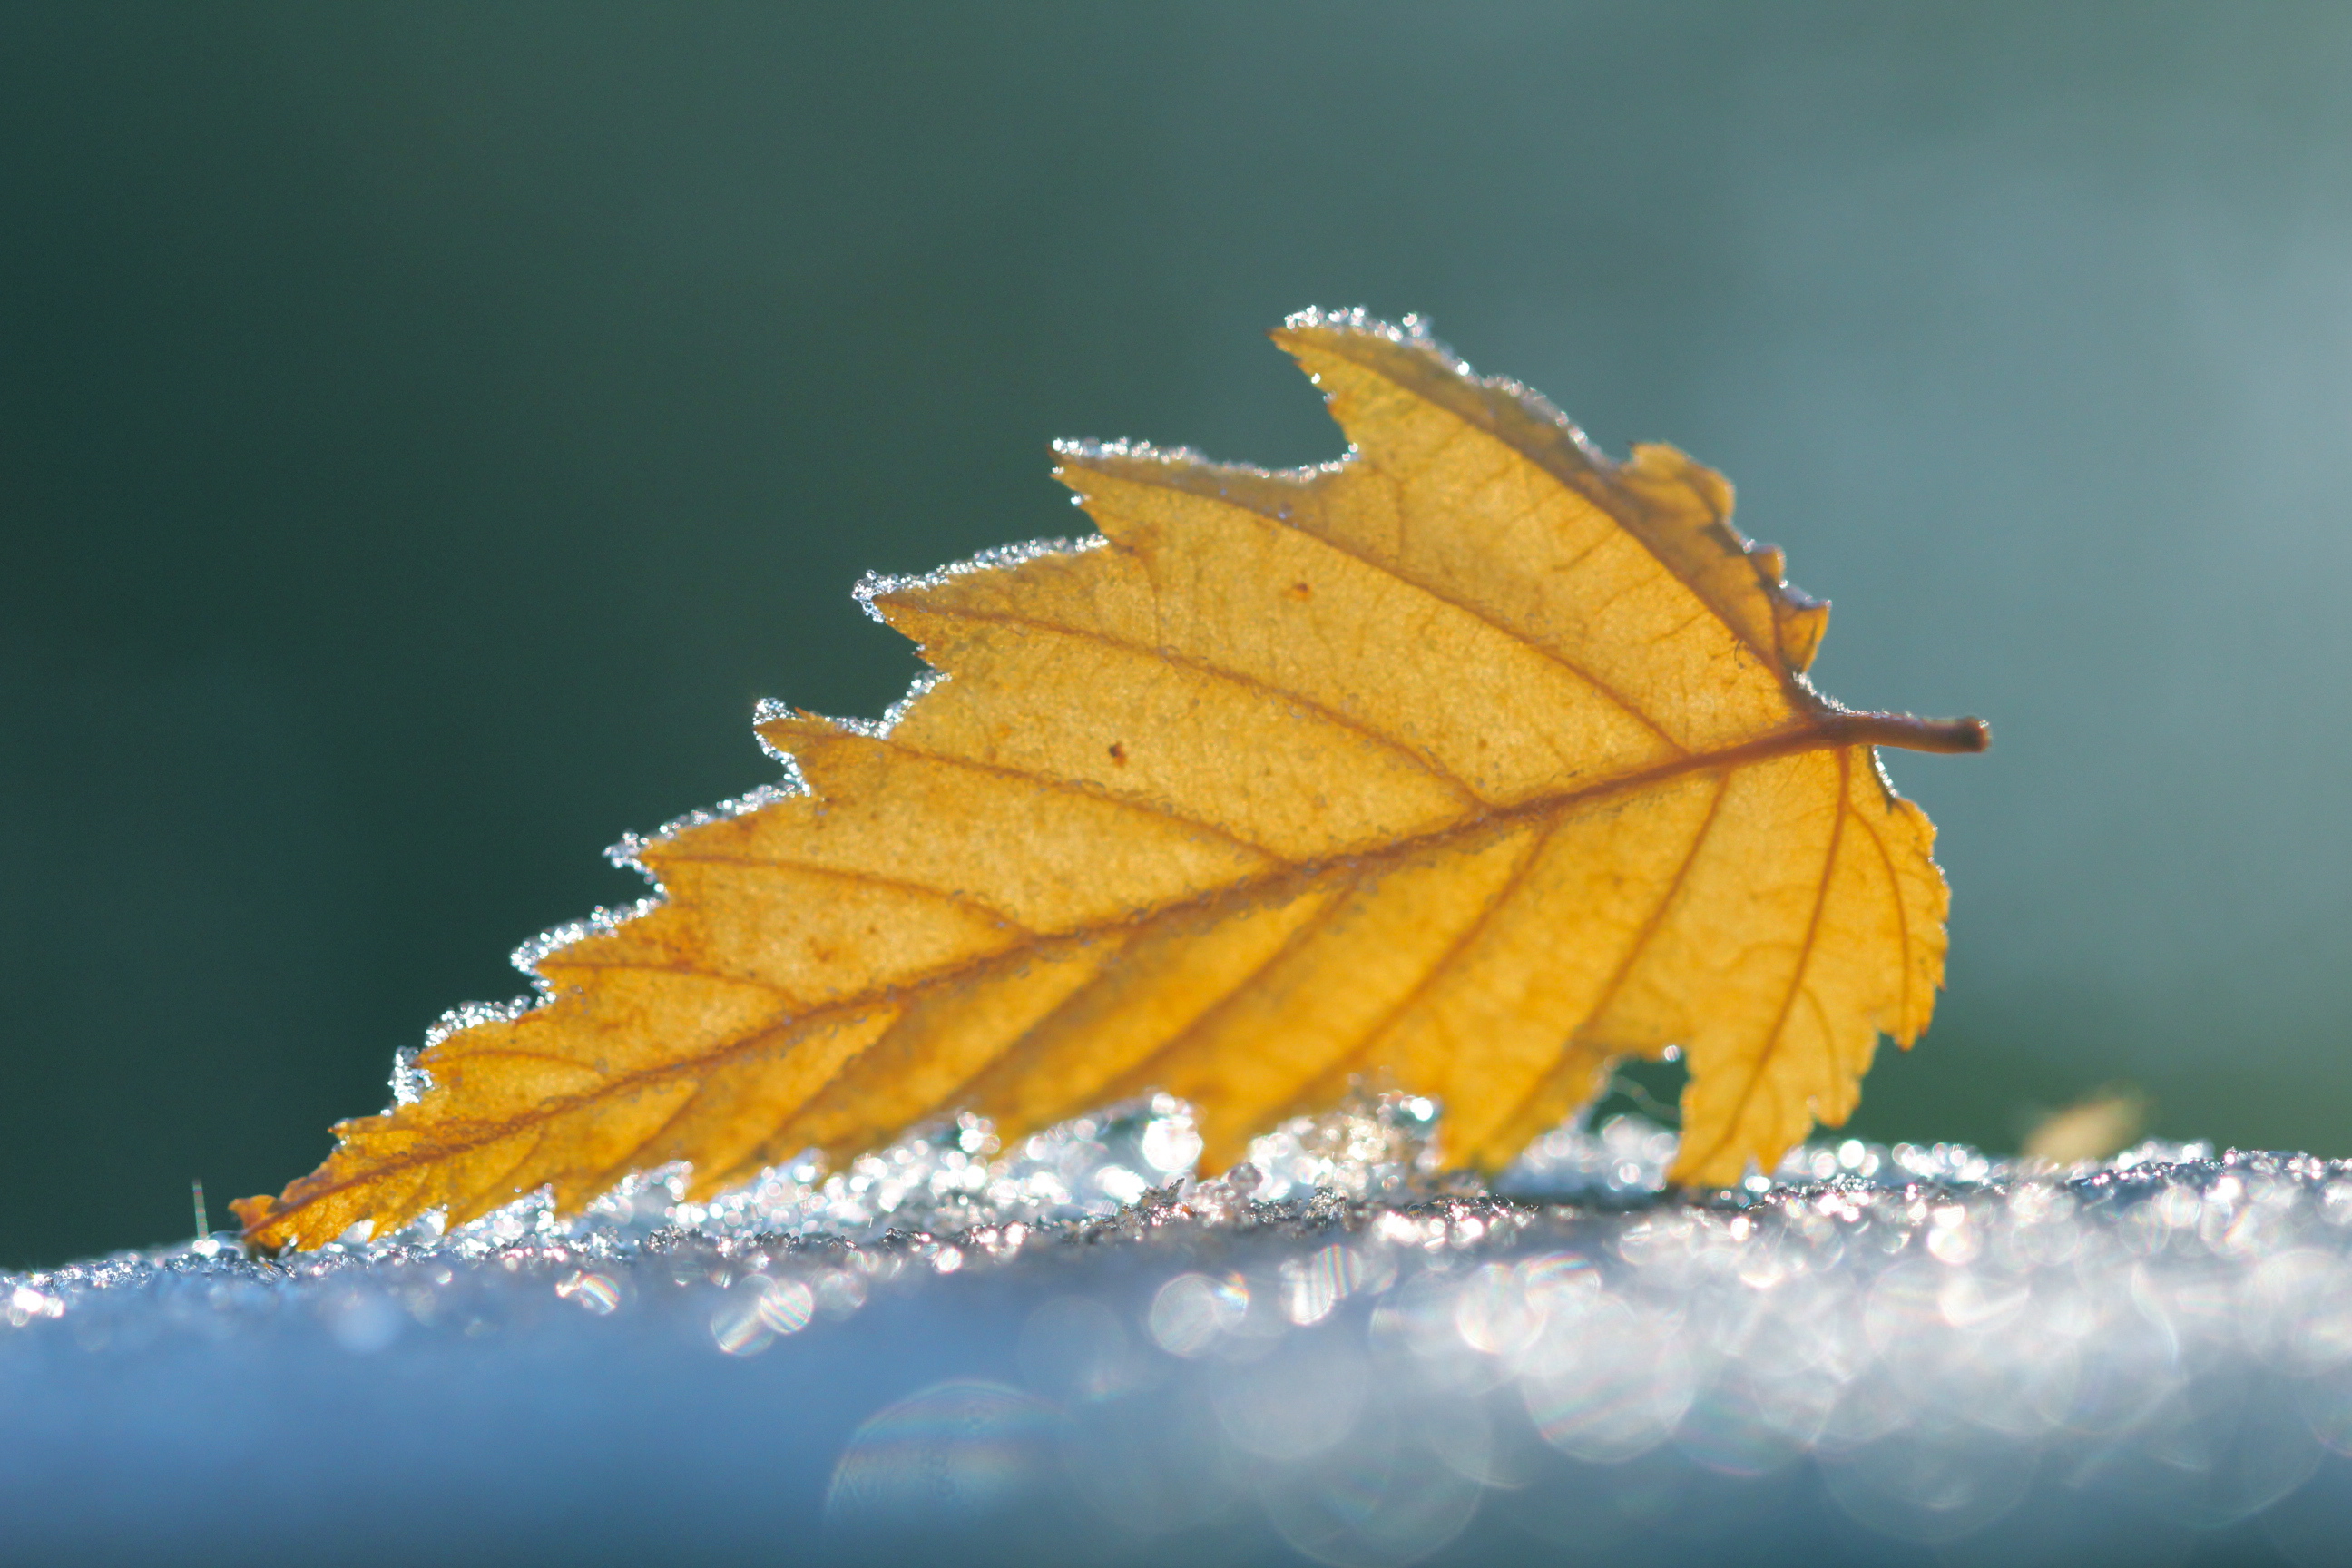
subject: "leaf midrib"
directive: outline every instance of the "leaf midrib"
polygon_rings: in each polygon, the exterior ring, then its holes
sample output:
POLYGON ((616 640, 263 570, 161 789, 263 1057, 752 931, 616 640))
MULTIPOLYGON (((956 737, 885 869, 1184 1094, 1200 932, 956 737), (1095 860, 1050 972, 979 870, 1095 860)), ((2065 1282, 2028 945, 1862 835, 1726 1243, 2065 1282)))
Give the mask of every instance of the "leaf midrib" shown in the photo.
MULTIPOLYGON (((1328 875, 1355 875, 1535 821, 1712 771, 1729 772, 1785 757, 1873 742, 1872 730, 1895 722, 1896 715, 1838 711, 1736 745, 1683 756, 1592 784, 1501 806, 1416 836, 1338 851, 1151 908, 1021 942, 781 1018, 696 1055, 617 1075, 590 1090, 544 1100, 460 1142, 433 1140, 429 1151, 375 1162, 363 1171, 310 1193, 270 1214, 264 1227, 274 1228, 336 1194, 380 1183, 420 1165, 442 1163, 623 1095, 707 1073, 770 1045, 780 1033, 798 1034, 830 1022, 850 1022, 885 1006, 909 1006, 924 994, 1114 932, 1139 932, 1155 925, 1209 916, 1255 900, 1297 896, 1328 875)), ((1841 816, 1852 805, 1841 795, 1841 816)))

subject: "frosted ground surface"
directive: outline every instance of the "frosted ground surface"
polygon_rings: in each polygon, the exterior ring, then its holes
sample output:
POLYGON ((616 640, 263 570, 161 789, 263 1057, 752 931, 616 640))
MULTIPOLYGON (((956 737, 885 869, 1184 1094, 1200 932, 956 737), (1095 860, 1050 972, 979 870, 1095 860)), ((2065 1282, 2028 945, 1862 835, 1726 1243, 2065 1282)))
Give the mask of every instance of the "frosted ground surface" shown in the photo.
POLYGON ((2340 1563, 2352 1552, 2352 1164, 2150 1144, 2101 1167, 2026 1171, 1957 1147, 1808 1146, 1769 1182, 1693 1204, 1658 1194, 1674 1136, 1632 1116, 1548 1136, 1489 1194, 1448 1189, 1428 1167, 1425 1103, 1395 1100, 1276 1132, 1224 1180, 1190 1179, 1198 1141, 1172 1101, 1084 1120, 1000 1152, 983 1124, 943 1126, 826 1180, 782 1170, 712 1205, 684 1205, 660 1173, 567 1223, 529 1202, 445 1236, 435 1224, 273 1263, 246 1259, 227 1237, 0 1280, 0 1555, 9 1562, 436 1563, 2340 1563))

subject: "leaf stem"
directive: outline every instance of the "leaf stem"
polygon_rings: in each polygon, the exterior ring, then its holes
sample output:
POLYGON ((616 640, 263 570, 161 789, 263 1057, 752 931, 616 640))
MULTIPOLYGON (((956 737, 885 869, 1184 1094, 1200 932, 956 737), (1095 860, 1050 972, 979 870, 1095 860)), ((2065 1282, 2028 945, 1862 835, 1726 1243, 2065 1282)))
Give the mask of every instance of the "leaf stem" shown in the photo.
POLYGON ((1933 753, 1969 753, 1985 752, 1990 744, 1990 731, 1985 721, 1972 716, 1954 719, 1929 720, 1901 713, 1850 712, 1835 715, 1825 726, 1852 741, 1933 753))

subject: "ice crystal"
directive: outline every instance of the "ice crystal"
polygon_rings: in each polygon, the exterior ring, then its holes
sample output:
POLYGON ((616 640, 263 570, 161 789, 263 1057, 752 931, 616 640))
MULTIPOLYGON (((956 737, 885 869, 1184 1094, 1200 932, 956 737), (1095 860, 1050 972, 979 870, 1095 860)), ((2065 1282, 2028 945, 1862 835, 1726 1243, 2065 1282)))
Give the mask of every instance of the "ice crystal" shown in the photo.
MULTIPOLYGON (((1729 1560, 1798 1560, 1839 1539, 1899 1538, 1972 1560, 2031 1560, 2024 1544, 2116 1532, 2178 1556, 2195 1531, 2241 1524, 2297 1561, 2325 1561, 2352 1507, 2352 1165, 2318 1159, 2150 1143, 2106 1163, 2052 1170, 1958 1148, 1827 1142, 1795 1150, 1769 1183, 1697 1196, 1661 1191, 1674 1134, 1631 1115, 1542 1137, 1488 1194, 1444 1175, 1435 1106, 1390 1096, 1276 1130, 1233 1173, 1200 1181, 1188 1111, 1165 1097, 1110 1108, 1004 1149, 978 1119, 944 1122, 831 1173, 803 1161, 709 1203, 686 1203, 682 1169, 643 1175, 573 1219, 534 1199, 446 1233, 436 1221, 278 1260, 247 1258, 229 1237, 0 1279, 0 1368, 14 1414, 0 1434, 0 1499, 23 1542, 161 1552, 274 1465, 313 1477, 247 1549, 260 1558, 398 1561, 438 1539, 396 1520, 354 1546, 337 1515, 386 1474, 491 1521, 544 1531, 543 1500, 624 1465, 646 1507, 771 1445, 815 1513, 793 1525, 739 1488, 707 1504, 747 1531, 821 1528, 834 1550, 887 1559, 955 1536, 967 1557, 1405 1563, 1452 1547, 1482 1562, 1547 1561, 1650 1535, 1729 1560), (142 1471, 103 1516, 66 1507, 73 1488, 39 1481, 76 1443, 142 1471)), ((598 1518, 574 1555, 657 1552, 658 1531, 598 1518)))

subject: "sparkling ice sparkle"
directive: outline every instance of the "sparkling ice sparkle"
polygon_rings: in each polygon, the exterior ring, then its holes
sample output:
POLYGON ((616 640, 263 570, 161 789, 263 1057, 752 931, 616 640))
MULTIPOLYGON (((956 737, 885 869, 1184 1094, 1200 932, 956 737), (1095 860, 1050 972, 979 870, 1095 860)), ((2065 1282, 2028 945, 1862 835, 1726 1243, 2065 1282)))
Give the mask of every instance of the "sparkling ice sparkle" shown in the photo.
POLYGON ((2098 1166, 2030 1167, 1962 1149, 1824 1142, 1795 1150, 1770 1180, 1698 1197, 1662 1192, 1674 1133, 1631 1115, 1547 1134, 1488 1193, 1440 1172, 1433 1104, 1393 1096, 1277 1129, 1222 1179, 1193 1178, 1200 1142, 1182 1104, 1163 1097, 1084 1117, 1005 1150, 976 1118, 935 1126, 835 1173, 782 1167, 707 1205, 683 1202, 683 1170, 652 1172, 568 1221, 534 1198, 446 1234, 436 1221, 278 1260, 248 1259, 231 1237, 0 1279, 0 1379, 25 1393, 236 1347, 296 1396, 318 1366, 443 1365, 433 1347, 498 1338, 509 1351, 594 1332, 607 1358, 654 1340, 747 1377, 791 1347, 834 1369, 833 1432, 805 1463, 811 1529, 836 1555, 886 1559, 927 1538, 959 1541, 966 1560, 1312 1561, 1364 1568, 1466 1553, 1483 1562, 1615 1560, 1645 1540, 1749 1562, 1813 1555, 1808 1538, 1974 1562, 2062 1561, 2066 1540, 2145 1538, 2157 1561, 2216 1529, 2251 1530, 2281 1562, 2334 1562, 2352 1516, 2352 1165, 2313 1158, 2149 1144, 2098 1166), (857 1325, 884 1312, 966 1335, 911 1389, 875 1374, 893 1352, 857 1325))

